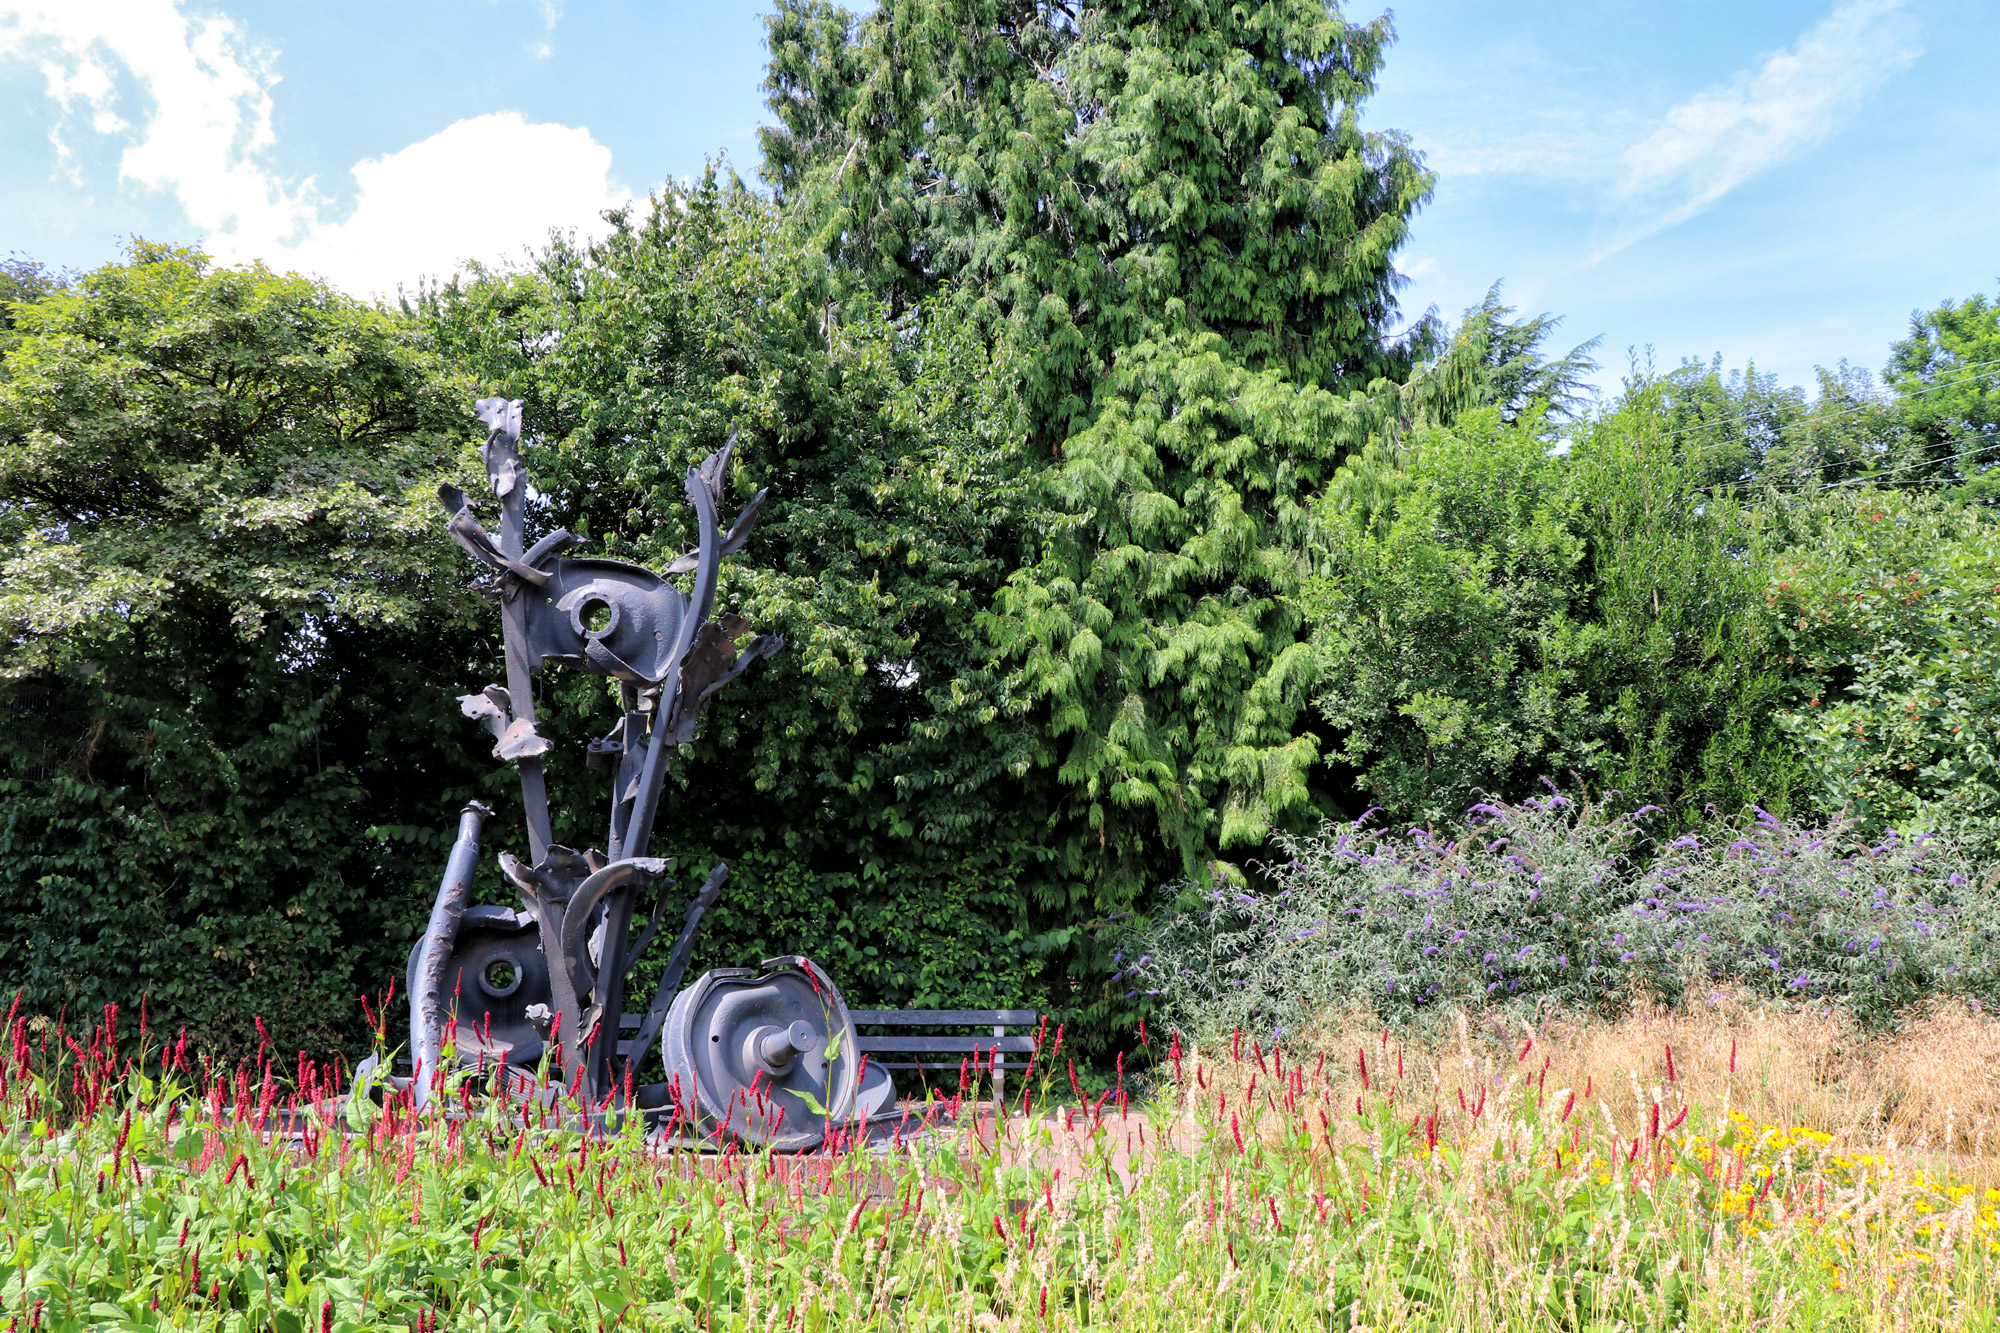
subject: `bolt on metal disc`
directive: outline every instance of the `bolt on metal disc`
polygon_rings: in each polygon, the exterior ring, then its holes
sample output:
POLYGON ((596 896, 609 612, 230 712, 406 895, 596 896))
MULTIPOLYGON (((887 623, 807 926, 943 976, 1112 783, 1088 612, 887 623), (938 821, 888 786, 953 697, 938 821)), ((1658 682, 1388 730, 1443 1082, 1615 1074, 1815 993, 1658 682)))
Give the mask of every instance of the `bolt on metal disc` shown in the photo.
POLYGON ((851 1114, 859 1085, 861 1061, 857 1036, 846 1006, 832 980, 809 959, 796 956, 766 960, 760 969, 719 969, 703 975, 674 999, 662 1035, 662 1058, 679 1105, 704 1134, 721 1129, 746 1142, 786 1150, 810 1149, 820 1141, 827 1121, 842 1122, 851 1114))

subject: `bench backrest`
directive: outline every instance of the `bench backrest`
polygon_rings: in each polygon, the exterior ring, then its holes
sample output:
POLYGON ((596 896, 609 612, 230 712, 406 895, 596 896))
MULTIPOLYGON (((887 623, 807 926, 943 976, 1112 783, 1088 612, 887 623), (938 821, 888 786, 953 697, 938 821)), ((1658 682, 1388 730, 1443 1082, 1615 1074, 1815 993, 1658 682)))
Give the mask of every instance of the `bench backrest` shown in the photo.
MULTIPOLYGON (((901 1057, 874 1061, 890 1069, 953 1071, 974 1057, 993 1074, 996 1097, 1003 1095, 1005 1070, 1024 1070, 1035 1047, 1034 1031, 1042 1018, 1038 1011, 1022 1009, 970 1010, 852 1010, 848 1012, 857 1029, 879 1028, 906 1029, 885 1034, 858 1031, 858 1046, 863 1055, 901 1057), (975 1033, 909 1032, 913 1028, 981 1029, 975 1033), (921 1056, 947 1057, 927 1060, 921 1056)), ((621 1014, 620 1028, 633 1029, 639 1025, 641 1014, 621 1014)))
POLYGON ((1005 1010, 850 1010, 850 1015, 858 1030, 873 1027, 899 1029, 922 1028, 979 1028, 979 1033, 859 1033, 859 1046, 864 1055, 900 1057, 879 1061, 887 1069, 954 1071, 974 1057, 990 1071, 995 1101, 1004 1098, 1005 1070, 1023 1070, 1035 1048, 1035 1030, 1042 1016, 1034 1010, 1005 1010), (921 1056, 946 1056, 928 1061, 921 1056))

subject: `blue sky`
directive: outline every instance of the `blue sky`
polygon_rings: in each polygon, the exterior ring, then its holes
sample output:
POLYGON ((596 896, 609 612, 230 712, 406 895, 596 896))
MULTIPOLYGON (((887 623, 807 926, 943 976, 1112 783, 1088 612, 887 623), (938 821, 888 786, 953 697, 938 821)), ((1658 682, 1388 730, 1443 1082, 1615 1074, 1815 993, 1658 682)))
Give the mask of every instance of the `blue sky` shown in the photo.
MULTIPOLYGON (((1600 335, 1608 386, 1634 351, 1662 362, 1715 354, 1808 383, 1813 366, 1845 358, 1877 368, 1913 310, 2000 283, 2000 5, 1932 0, 1493 4, 1422 0, 1396 9, 1398 37, 1367 122, 1407 133, 1441 177, 1403 255, 1406 308, 1456 315, 1496 280, 1523 309, 1560 314, 1569 339, 1600 335)), ((226 261, 253 258, 321 273, 358 292, 382 292, 470 257, 517 256, 552 226, 592 228, 598 211, 722 155, 754 176, 763 55, 760 4, 485 0, 200 3, 196 0, 0 0, 0 249, 81 268, 113 258, 123 236, 202 243, 226 261)))

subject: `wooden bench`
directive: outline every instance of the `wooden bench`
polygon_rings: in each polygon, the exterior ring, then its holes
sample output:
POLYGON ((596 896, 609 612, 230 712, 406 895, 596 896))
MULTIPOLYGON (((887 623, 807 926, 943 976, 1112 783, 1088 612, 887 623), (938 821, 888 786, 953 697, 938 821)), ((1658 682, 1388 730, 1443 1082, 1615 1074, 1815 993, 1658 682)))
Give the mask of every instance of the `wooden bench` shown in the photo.
POLYGON ((875 1061, 887 1069, 956 1070, 964 1060, 975 1056, 990 1057, 994 1101, 1003 1101, 1006 1069, 1025 1070, 1027 1058, 1035 1049, 1034 1030, 1041 1016, 1034 1010, 858 1010, 849 1011, 858 1032, 860 1050, 872 1059, 878 1055, 912 1057, 875 1061), (860 1030, 870 1028, 984 1028, 980 1034, 945 1035, 900 1033, 874 1034, 860 1030), (947 1060, 924 1060, 917 1057, 929 1055, 953 1057, 947 1060), (1027 1033, 1009 1035, 1009 1028, 1029 1028, 1027 1033))

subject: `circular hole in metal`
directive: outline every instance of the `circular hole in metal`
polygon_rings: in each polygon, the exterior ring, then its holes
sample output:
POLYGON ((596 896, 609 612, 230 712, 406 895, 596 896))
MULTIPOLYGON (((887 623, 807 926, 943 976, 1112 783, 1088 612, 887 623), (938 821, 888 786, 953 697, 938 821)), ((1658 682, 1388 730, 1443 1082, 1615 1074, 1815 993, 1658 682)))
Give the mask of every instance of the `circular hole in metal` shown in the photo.
POLYGON ((477 975, 480 988, 493 998, 504 998, 518 991, 523 981, 523 970, 518 960, 513 955, 504 953, 491 958, 477 975))
POLYGON ((584 627, 584 632, 592 637, 600 637, 609 632, 614 621, 614 611, 608 602, 597 600, 584 603, 580 610, 580 620, 584 627))

